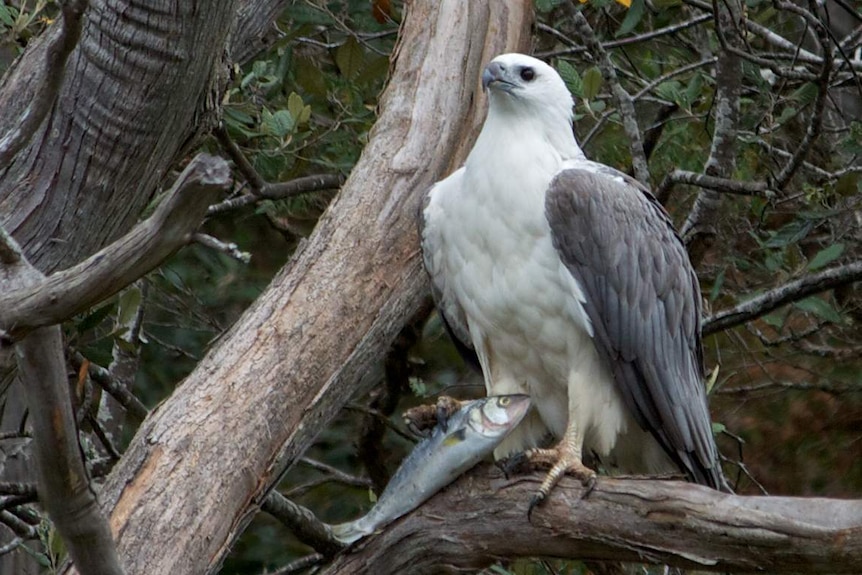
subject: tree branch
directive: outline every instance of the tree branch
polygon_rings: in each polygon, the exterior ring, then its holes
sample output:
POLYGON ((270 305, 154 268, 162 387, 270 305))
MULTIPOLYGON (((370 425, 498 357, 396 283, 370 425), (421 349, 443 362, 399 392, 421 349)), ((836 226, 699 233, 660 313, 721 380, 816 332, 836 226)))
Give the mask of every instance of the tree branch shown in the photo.
MULTIPOLYGON (((108 523, 102 514, 95 493, 91 490, 78 441, 78 434, 67 381, 60 326, 53 325, 33 330, 14 345, 19 377, 29 413, 28 422, 32 429, 33 440, 31 446, 36 464, 39 499, 62 537, 71 557, 82 573, 97 573, 107 575, 122 575, 122 570, 108 523)), ((0 293, 37 291, 45 277, 29 263, 13 238, 0 229, 0 241, 3 264, 0 268, 0 293)), ((7 525, 15 517, 3 519, 7 525)))
POLYGON ((726 310, 719 311, 704 320, 702 330, 704 336, 725 330, 761 316, 781 306, 842 285, 862 280, 862 261, 857 261, 849 264, 833 267, 818 273, 809 275, 787 283, 726 310))
POLYGON ((667 174, 656 190, 655 194, 659 201, 664 202, 675 184, 681 183, 699 187, 716 192, 747 196, 770 197, 776 193, 764 182, 752 182, 735 180, 677 169, 667 174))
POLYGON ((384 575, 407 572, 417 575, 484 568, 498 560, 529 556, 548 556, 586 560, 648 562, 699 570, 742 572, 760 571, 797 573, 804 564, 806 573, 855 573, 862 558, 862 501, 737 496, 682 482, 601 478, 587 497, 579 481, 566 478, 554 490, 549 500, 527 517, 527 506, 542 477, 536 475, 506 480, 498 469, 485 465, 465 475, 414 512, 394 522, 381 533, 358 543, 324 570, 324 575, 384 575))
POLYGON ((623 126, 629 141, 634 176, 646 186, 650 186, 650 177, 648 163, 643 149, 642 136, 638 123, 631 95, 623 88, 617 76, 615 67, 608 54, 596 37, 589 23, 582 12, 578 9, 573 16, 575 28, 581 36, 590 53, 596 58, 603 77, 610 87, 621 116, 623 126))
POLYGON ((332 557, 344 548, 344 544, 336 539, 329 528, 316 517, 312 511, 291 501, 277 491, 271 491, 263 503, 261 509, 274 517, 286 525, 300 541, 310 546, 327 557, 332 557))
POLYGON ((237 322, 212 347, 181 386, 146 419, 102 490, 129 573, 215 573, 223 558, 287 468, 291 467, 345 403, 374 382, 376 366, 404 325, 424 302, 428 286, 417 245, 415 218, 422 192, 461 164, 481 124, 481 106, 485 103, 478 81, 482 64, 499 52, 524 51, 529 44, 531 3, 525 0, 476 3, 459 0, 415 0, 408 4, 389 82, 379 102, 379 116, 355 169, 304 245, 237 322))
MULTIPOLYGON (((722 49, 718 56, 715 73, 716 88, 715 105, 715 124, 709 155, 704 167, 706 176, 729 179, 734 172, 740 97, 742 88, 742 62, 732 49, 739 43, 738 36, 722 41, 722 49)), ((713 241, 715 231, 713 223, 721 206, 722 196, 708 187, 699 193, 679 232, 687 245, 692 262, 697 265, 713 241)), ((723 38, 723 29, 731 28, 741 10, 739 0, 728 0, 720 5, 714 0, 714 13, 716 33, 723 38)))
POLYGON ((228 165, 221 159, 201 153, 186 168, 175 183, 167 198, 160 203, 153 215, 117 241, 75 266, 37 281, 30 287, 7 291, 0 296, 0 330, 4 330, 13 339, 19 339, 34 328, 57 324, 114 294, 160 264, 165 258, 187 243, 191 234, 203 219, 207 206, 221 193, 227 190, 230 182, 228 165))
POLYGON ((44 119, 56 99, 61 84, 63 80, 66 61, 79 40, 83 14, 89 3, 85 0, 69 0, 61 3, 62 16, 59 25, 59 32, 48 34, 45 58, 45 68, 40 71, 39 85, 34 88, 34 96, 17 119, 11 122, 12 128, 0 140, 0 169, 5 168, 26 143, 30 140, 44 119))

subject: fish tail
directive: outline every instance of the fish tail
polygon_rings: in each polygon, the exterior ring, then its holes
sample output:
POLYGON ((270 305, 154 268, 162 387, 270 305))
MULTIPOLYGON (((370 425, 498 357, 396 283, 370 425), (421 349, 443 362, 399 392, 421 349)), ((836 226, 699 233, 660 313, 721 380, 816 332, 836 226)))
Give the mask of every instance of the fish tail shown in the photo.
POLYGON ((341 542, 347 545, 349 545, 361 538, 373 532, 364 526, 360 520, 334 525, 331 528, 333 536, 341 542))

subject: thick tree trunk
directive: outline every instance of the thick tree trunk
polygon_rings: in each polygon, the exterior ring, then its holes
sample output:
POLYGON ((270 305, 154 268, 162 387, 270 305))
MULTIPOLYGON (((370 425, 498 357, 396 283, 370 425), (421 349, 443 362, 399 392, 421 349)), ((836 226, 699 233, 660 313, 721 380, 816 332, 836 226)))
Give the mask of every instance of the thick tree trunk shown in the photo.
POLYGON ((164 404, 146 420, 106 485, 102 498, 112 511, 111 523, 128 573, 214 573, 235 537, 243 530, 269 490, 369 375, 371 366, 381 358, 407 319, 418 309, 427 289, 414 226, 421 192, 460 163, 480 121, 477 103, 483 102, 478 83, 481 63, 500 52, 526 48, 529 31, 529 1, 483 2, 417 0, 409 5, 391 81, 380 102, 380 117, 359 163, 303 250, 164 404))
MULTIPOLYGON (((78 45, 67 61, 64 77, 52 110, 30 142, 8 166, 0 166, 0 225, 15 237, 35 266, 45 273, 70 266, 125 233, 135 223, 184 144, 201 128, 200 120, 220 78, 216 76, 238 0, 219 0, 203 3, 188 1, 93 0, 87 11, 78 45)), ((46 49, 56 27, 34 42, 4 77, 0 93, 0 137, 15 126, 23 109, 34 98, 46 71, 46 49)), ((20 384, 4 385, 13 379, 10 361, 0 356, 0 430, 20 429, 26 409, 20 384)), ((26 441, 4 442, 0 463, 0 478, 9 481, 33 480, 26 441)), ((40 570, 30 556, 20 549, 0 557, 0 573, 36 573, 40 570)), ((0 534, 0 546, 11 538, 5 529, 0 534)))
MULTIPOLYGON (((93 0, 88 10, 78 46, 68 60, 64 79, 53 110, 31 142, 0 176, 0 223, 21 244, 32 264, 45 273, 74 264, 127 231, 140 215, 182 145, 199 128, 200 115, 207 105, 205 96, 215 90, 217 68, 234 15, 236 0, 219 0, 203 3, 189 1, 161 0, 154 2, 93 0)), ((0 101, 17 101, 26 90, 28 72, 42 57, 38 49, 22 58, 6 79, 0 101)))

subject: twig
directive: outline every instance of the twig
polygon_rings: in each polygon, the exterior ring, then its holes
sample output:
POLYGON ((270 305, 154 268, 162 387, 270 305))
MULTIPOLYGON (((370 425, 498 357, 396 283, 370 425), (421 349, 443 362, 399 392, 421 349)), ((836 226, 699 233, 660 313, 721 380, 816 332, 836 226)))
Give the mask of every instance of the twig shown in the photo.
POLYGON ((268 513, 286 525, 300 541, 310 546, 326 557, 334 556, 345 546, 334 537, 329 527, 318 519, 312 511, 291 501, 275 490, 268 494, 261 507, 262 510, 268 513))
POLYGON ((14 533, 25 540, 38 539, 38 532, 34 527, 21 520, 12 513, 6 510, 2 510, 0 513, 0 523, 5 525, 14 533))
MULTIPOLYGON (((833 60, 829 58, 824 58, 820 74, 818 78, 818 92, 814 102, 813 110, 809 119, 805 134, 791 158, 775 179, 775 185, 780 191, 785 188, 809 152, 812 145, 819 135, 822 127, 822 119, 828 92, 833 60)), ((828 33, 823 23, 808 13, 788 2, 778 2, 779 6, 792 11, 807 19, 814 29, 825 55, 829 53, 828 44, 829 40, 828 33)))
POLYGON ((206 208, 218 194, 227 189, 230 183, 228 165, 219 158, 200 153, 187 167, 174 185, 169 195, 158 207, 151 217, 133 228, 131 232, 76 266, 45 278, 30 287, 4 291, 0 297, 0 329, 5 329, 13 339, 18 339, 37 327, 57 324, 114 294, 160 264, 167 257, 186 243, 189 235, 202 221, 206 208))
POLYGON ((343 176, 335 174, 318 174, 298 178, 285 182, 265 185, 259 192, 246 194, 236 198, 232 198, 210 206, 207 211, 207 216, 210 216, 241 208, 258 202, 264 199, 279 200, 319 191, 339 188, 344 182, 343 176))
MULTIPOLYGON (((90 378, 107 392, 131 414, 139 420, 145 419, 148 413, 148 409, 144 405, 131 391, 124 386, 119 384, 104 367, 99 366, 93 362, 89 362, 88 371, 90 378)), ((84 356, 79 352, 75 351, 71 356, 71 362, 78 370, 85 360, 84 356)))
POLYGON ((704 336, 725 330, 761 316, 783 305, 806 298, 811 295, 832 289, 853 282, 862 280, 862 260, 844 265, 836 266, 814 274, 808 275, 780 286, 729 309, 717 312, 703 322, 702 332, 704 336))
POLYGON ((237 168, 249 183, 252 189, 255 194, 259 193, 265 186, 266 182, 248 160, 236 144, 230 137, 222 122, 216 128, 214 132, 219 142, 234 162, 237 168))
POLYGON ((384 425, 400 437, 411 442, 416 442, 416 438, 410 434, 404 431, 397 425, 392 422, 389 417, 377 410, 361 405, 354 403, 349 403, 344 406, 345 409, 365 414, 377 419, 384 425))
POLYGON ((19 547, 24 543, 24 539, 16 536, 8 543, 0 547, 0 557, 13 551, 19 547))
POLYGON ((14 482, 0 481, 0 495, 15 495, 35 497, 37 492, 35 484, 24 482, 14 482))
POLYGON ((681 183, 696 186, 713 191, 737 195, 763 197, 767 198, 777 193, 764 182, 752 182, 735 180, 682 170, 675 170, 667 174, 656 190, 655 194, 661 201, 675 184, 681 183))
MULTIPOLYGON (((712 14, 704 14, 688 20, 638 35, 616 40, 601 43, 600 47, 605 50, 631 45, 651 40, 662 36, 671 35, 691 27, 707 22, 712 19, 712 14)), ((536 57, 546 59, 566 55, 571 55, 581 53, 591 49, 585 45, 576 45, 571 48, 540 53, 536 53, 536 57)), ((570 39, 566 38, 565 42, 571 45, 575 43, 570 39)))
POLYGON ((716 392, 725 395, 744 395, 763 391, 774 390, 822 391, 837 395, 848 393, 855 393, 862 392, 862 385, 856 385, 838 386, 827 384, 817 384, 805 382, 772 381, 753 385, 743 386, 724 387, 716 392))
POLYGON ((249 252, 240 250, 238 245, 232 242, 226 243, 214 237, 204 233, 197 232, 192 235, 192 241, 206 247, 225 254, 234 259, 244 264, 249 264, 252 256, 249 252))
POLYGON ((608 54, 596 37, 589 23, 581 11, 576 11, 573 17, 575 27, 587 47, 596 59, 604 79, 609 85, 620 113, 623 127, 629 140, 629 144, 635 177, 645 185, 649 187, 650 179, 649 169, 643 148, 641 133, 637 121, 632 98, 621 85, 617 76, 615 68, 608 54))
POLYGON ((346 473, 334 467, 319 461, 306 457, 301 457, 300 462, 316 470, 326 474, 329 481, 336 481, 342 484, 366 488, 370 486, 368 479, 346 473))
POLYGON ((31 438, 32 434, 28 431, 7 431, 3 432, 0 432, 0 440, 16 439, 27 438, 31 438))
POLYGON ((41 71, 40 85, 36 87, 34 95, 18 119, 11 125, 15 127, 0 139, 0 169, 5 168, 14 157, 31 138, 43 121, 55 101, 64 77, 65 65, 69 55, 77 44, 80 36, 83 14, 88 4, 86 0, 70 0, 61 3, 62 18, 59 24, 59 33, 53 35, 46 50, 46 66, 41 71))
POLYGON ((314 553, 295 560, 285 565, 273 572, 267 571, 261 575, 290 575, 309 568, 324 562, 327 558, 319 553, 314 553))

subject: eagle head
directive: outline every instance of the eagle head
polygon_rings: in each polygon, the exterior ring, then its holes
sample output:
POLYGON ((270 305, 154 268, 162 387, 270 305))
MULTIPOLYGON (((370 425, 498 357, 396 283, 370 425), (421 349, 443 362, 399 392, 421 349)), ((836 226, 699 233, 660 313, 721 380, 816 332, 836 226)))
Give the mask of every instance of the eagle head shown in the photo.
POLYGON ((550 114, 558 121, 571 122, 574 103, 572 96, 561 77, 551 66, 533 57, 517 53, 509 53, 495 57, 485 68, 482 75, 482 86, 489 93, 491 108, 500 108, 501 112, 515 113, 519 112, 535 117, 542 117, 550 114))

